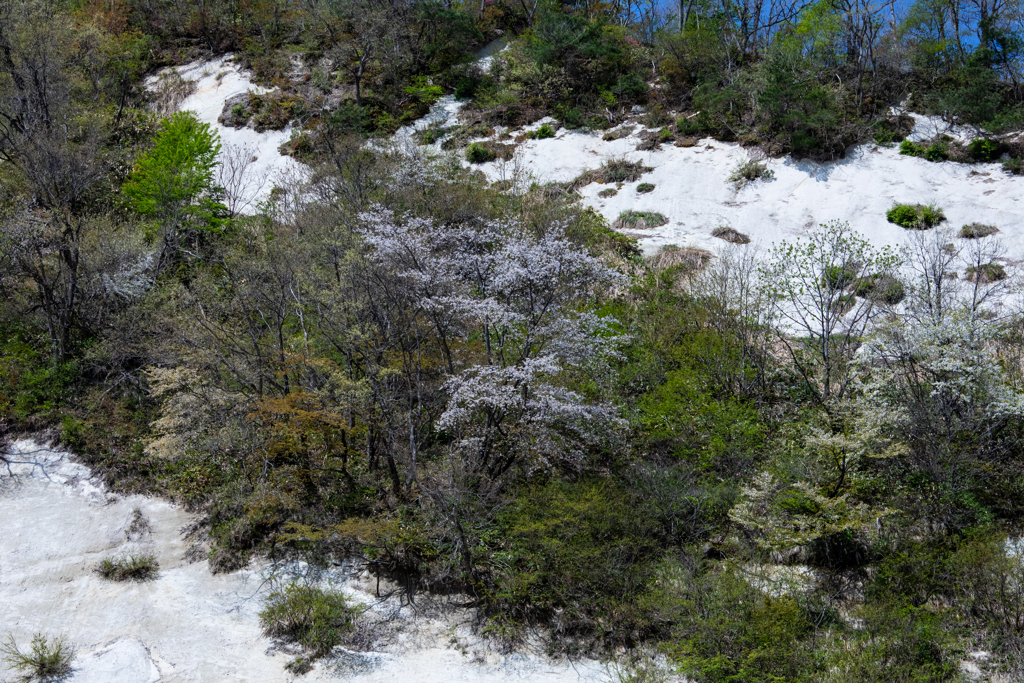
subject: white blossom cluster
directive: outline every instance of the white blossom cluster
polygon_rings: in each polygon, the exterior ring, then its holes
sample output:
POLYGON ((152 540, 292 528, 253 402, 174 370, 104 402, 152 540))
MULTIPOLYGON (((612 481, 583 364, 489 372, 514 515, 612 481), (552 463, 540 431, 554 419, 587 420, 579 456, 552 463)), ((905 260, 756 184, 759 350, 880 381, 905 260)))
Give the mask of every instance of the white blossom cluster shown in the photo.
POLYGON ((925 396, 934 409, 974 420, 1004 419, 1010 417, 1024 417, 1024 395, 1012 388, 1007 381, 1005 369, 992 351, 991 345, 1002 333, 1000 326, 969 310, 959 309, 948 313, 939 318, 895 319, 877 328, 866 342, 860 361, 862 366, 871 369, 861 386, 864 405, 870 407, 877 420, 893 425, 912 419, 907 409, 907 395, 925 396))
POLYGON ((455 437, 458 448, 479 458, 482 468, 493 466, 497 442, 515 455, 496 458, 503 463, 521 459, 539 467, 548 465, 556 458, 571 458, 574 448, 593 439, 602 430, 621 423, 612 405, 587 400, 579 391, 566 387, 562 381, 566 369, 584 369, 598 386, 608 376, 608 362, 615 357, 620 339, 609 320, 586 311, 586 301, 597 289, 618 281, 619 275, 566 239, 562 228, 556 227, 539 236, 521 224, 496 222, 450 226, 416 218, 401 220, 383 208, 364 214, 363 236, 372 250, 372 258, 408 289, 446 351, 448 402, 435 427, 455 437))
POLYGON ((153 287, 155 270, 155 253, 150 253, 133 254, 116 265, 116 269, 100 274, 99 280, 103 293, 108 297, 113 297, 129 301, 140 298, 153 287))

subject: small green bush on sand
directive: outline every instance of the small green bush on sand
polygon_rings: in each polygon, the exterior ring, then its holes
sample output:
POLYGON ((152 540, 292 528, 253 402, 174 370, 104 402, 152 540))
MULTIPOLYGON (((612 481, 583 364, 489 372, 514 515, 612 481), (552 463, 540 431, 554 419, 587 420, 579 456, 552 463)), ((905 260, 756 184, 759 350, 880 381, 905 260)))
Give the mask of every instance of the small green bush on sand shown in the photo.
POLYGON ((897 204, 886 212, 886 217, 888 221, 907 229, 924 230, 933 228, 945 221, 946 217, 942 209, 933 205, 909 204, 897 204))
POLYGON ((484 145, 479 143, 471 143, 466 150, 466 159, 471 163, 479 164, 493 161, 498 156, 495 152, 484 145))
POLYGON ((27 681, 55 681, 62 680, 70 675, 72 670, 73 649, 64 636, 49 638, 41 633, 36 633, 32 640, 30 651, 26 652, 19 649, 11 633, 6 642, 0 645, 0 657, 11 670, 21 673, 27 681))
POLYGON ((130 580, 137 581, 145 581, 155 577, 159 568, 158 562, 153 554, 143 554, 104 558, 96 568, 96 572, 105 579, 121 582, 130 580))
POLYGON ((290 584, 282 590, 273 592, 267 599, 264 609, 260 613, 260 622, 265 636, 301 646, 309 657, 296 660, 290 664, 293 668, 307 670, 309 660, 325 656, 341 642, 342 636, 354 630, 354 619, 357 611, 349 606, 344 596, 339 593, 299 584, 290 584))

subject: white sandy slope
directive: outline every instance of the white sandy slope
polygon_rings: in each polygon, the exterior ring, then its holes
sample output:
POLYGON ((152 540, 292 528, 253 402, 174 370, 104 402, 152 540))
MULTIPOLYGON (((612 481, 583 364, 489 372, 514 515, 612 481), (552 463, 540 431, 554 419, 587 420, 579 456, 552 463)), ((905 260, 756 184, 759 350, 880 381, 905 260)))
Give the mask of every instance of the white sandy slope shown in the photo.
MULTIPOLYGON (((804 235, 811 227, 833 220, 846 221, 876 246, 904 244, 909 232, 886 221, 885 212, 895 203, 935 204, 943 208, 953 228, 972 222, 995 224, 1001 231, 999 238, 1007 248, 1008 266, 1024 257, 1024 178, 1005 175, 999 164, 968 165, 949 162, 936 163, 900 155, 897 148, 865 144, 850 149, 845 159, 823 164, 786 158, 766 160, 776 178, 752 183, 737 191, 727 178, 739 163, 748 159, 748 152, 738 145, 706 139, 690 149, 669 145, 650 152, 636 151, 640 128, 627 138, 604 142, 598 134, 561 130, 555 138, 523 142, 513 162, 484 164, 478 167, 493 180, 510 175, 512 163, 539 181, 567 181, 613 157, 642 162, 653 169, 638 181, 622 185, 615 196, 601 199, 597 193, 611 186, 593 183, 581 189, 583 200, 612 222, 625 210, 661 212, 669 221, 662 227, 634 233, 645 252, 652 253, 665 244, 714 248, 724 244, 710 233, 723 224, 735 228, 763 246, 804 235), (635 190, 640 182, 655 184, 654 191, 641 195, 635 190)), ((918 123, 913 138, 932 136, 938 126, 934 120, 915 116, 918 123)))
MULTIPOLYGON (((87 468, 71 462, 68 456, 31 441, 19 441, 7 452, 38 465, 15 465, 13 478, 0 468, 0 637, 9 634, 25 648, 34 633, 65 634, 75 647, 73 683, 268 682, 295 680, 283 667, 293 656, 276 650, 260 633, 258 614, 270 586, 271 567, 264 565, 229 574, 212 576, 205 561, 186 561, 187 544, 180 531, 195 519, 183 510, 164 501, 141 496, 119 497, 108 493, 87 468), (135 550, 155 553, 161 567, 157 579, 143 583, 115 583, 102 579, 92 571, 101 558, 135 550), (130 541, 126 533, 136 507, 150 521, 152 533, 130 541)), ((595 661, 555 661, 534 653, 498 654, 472 633, 466 612, 457 610, 427 615, 395 600, 375 600, 370 582, 335 570, 322 579, 343 591, 356 603, 367 605, 379 620, 387 615, 388 634, 376 652, 358 653, 337 649, 331 658, 298 681, 348 680, 363 683, 442 683, 447 681, 573 683, 609 680, 605 667, 595 661)), ((17 677, 0 662, 0 681, 14 681, 17 677)))
MULTIPOLYGON (((414 132, 425 130, 432 125, 452 125, 456 123, 459 111, 465 106, 466 102, 457 100, 454 95, 448 95, 438 99, 430 108, 427 114, 409 125, 399 128, 394 135, 394 141, 401 147, 411 150, 415 145, 414 132)), ((492 41, 476 53, 475 65, 480 71, 485 72, 489 70, 496 55, 506 48, 508 42, 503 38, 499 38, 492 41)), ((430 146, 433 151, 440 151, 440 141, 430 146)))
MULTIPOLYGON (((220 136, 223 156, 233 149, 245 149, 256 159, 246 171, 249 175, 248 194, 241 213, 252 213, 257 202, 269 194, 273 186, 301 170, 301 164, 279 152, 279 147, 291 138, 291 126, 279 131, 256 132, 252 127, 237 128, 223 126, 218 120, 226 100, 236 95, 251 91, 257 94, 265 94, 269 90, 253 83, 248 73, 239 68, 231 54, 209 60, 200 60, 174 69, 185 80, 195 82, 195 91, 179 104, 178 111, 193 111, 200 121, 211 125, 220 136)), ((147 80, 146 85, 151 88, 165 69, 147 80)))
MULTIPOLYGON (((1012 268, 1024 258, 1024 204, 1024 178, 1005 175, 998 164, 967 165, 950 162, 935 163, 899 155, 897 148, 867 144, 851 147, 845 159, 822 164, 785 158, 766 160, 776 178, 749 184, 738 190, 727 180, 733 169, 749 155, 741 146, 707 139, 688 149, 669 145, 647 152, 636 151, 642 126, 627 138, 604 142, 599 133, 560 130, 555 138, 523 141, 511 162, 494 162, 475 166, 492 180, 567 181, 613 157, 639 161, 654 169, 637 182, 623 184, 612 198, 597 197, 606 186, 594 183, 581 189, 582 198, 612 223, 623 210, 656 211, 667 217, 667 225, 633 234, 648 254, 667 244, 715 249, 723 244, 710 231, 724 224, 750 236, 755 245, 767 246, 780 240, 798 238, 819 223, 844 220, 876 246, 905 244, 910 233, 886 221, 885 213, 895 202, 941 205, 954 229, 972 221, 997 225, 1006 251, 1005 265, 1012 268), (640 182, 653 183, 656 189, 643 195, 635 191, 640 182)), ((226 128, 217 122, 227 98, 248 91, 263 93, 228 55, 213 60, 197 62, 177 69, 184 78, 197 82, 197 90, 180 105, 217 129, 226 148, 250 148, 258 159, 247 172, 266 181, 253 183, 248 209, 268 194, 274 182, 301 172, 302 165, 277 150, 290 136, 290 129, 260 133, 250 128, 226 128)), ((453 125, 463 104, 450 95, 439 100, 424 118, 398 131, 393 139, 400 147, 415 148, 412 134, 433 124, 453 125)), ((913 138, 922 139, 942 132, 967 140, 969 132, 950 128, 936 119, 917 116, 913 138)), ((503 43, 496 41, 480 51, 478 63, 486 67, 503 43)), ((427 149, 438 154, 441 146, 436 143, 427 149)), ((527 128, 534 128, 551 119, 544 119, 527 128)))
MULTIPOLYGON (((218 121, 226 101, 233 96, 248 92, 265 95, 269 90, 253 83, 250 74, 240 68, 231 53, 209 60, 199 60, 186 65, 162 70, 146 80, 146 88, 152 88, 163 74, 174 69, 183 79, 196 83, 195 91, 179 104, 178 111, 193 111, 200 121, 210 124, 219 135, 222 143, 222 156, 234 149, 245 150, 256 159, 246 170, 247 176, 239 209, 239 213, 252 213, 259 201, 267 197, 273 187, 302 173, 302 165, 291 157, 280 154, 279 147, 290 139, 292 131, 290 125, 281 131, 267 131, 260 133, 249 127, 238 128, 226 127, 218 121)), ((413 124, 396 131, 395 140, 401 144, 412 145, 412 133, 426 128, 435 122, 442 123, 452 120, 465 103, 454 100, 454 96, 446 96, 433 105, 427 115, 413 124)), ((476 65, 483 70, 488 70, 495 55, 506 46, 505 39, 499 38, 488 44, 477 53, 476 65)))

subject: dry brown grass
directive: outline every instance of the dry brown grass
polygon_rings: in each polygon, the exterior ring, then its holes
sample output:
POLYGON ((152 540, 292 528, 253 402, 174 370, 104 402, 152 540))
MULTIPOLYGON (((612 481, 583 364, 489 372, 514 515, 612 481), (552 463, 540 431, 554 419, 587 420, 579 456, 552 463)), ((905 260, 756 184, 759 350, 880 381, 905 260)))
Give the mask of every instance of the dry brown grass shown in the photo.
POLYGON ((688 272, 699 270, 705 267, 714 257, 710 251, 696 247, 681 247, 673 245, 666 245, 657 253, 647 258, 647 262, 651 267, 659 270, 679 266, 688 272))
POLYGON ((153 94, 152 109, 161 116, 167 116, 177 111, 181 103, 196 90, 196 82, 185 79, 175 70, 172 69, 161 74, 151 90, 153 94))
POLYGON ((738 244, 748 244, 751 240, 748 236, 728 226, 720 226, 712 231, 713 236, 731 243, 738 244))
POLYGON ((623 159, 610 159, 602 164, 601 168, 586 171, 568 184, 567 189, 575 191, 593 182, 606 183, 618 183, 633 182, 639 180, 643 174, 652 171, 652 167, 645 166, 640 162, 630 161, 623 159))
POLYGON ((963 226, 959 232, 958 237, 969 239, 974 239, 986 237, 1001 232, 995 226, 977 223, 971 223, 963 226))
POLYGON ((612 228, 618 230, 628 230, 630 229, 641 230, 658 227, 664 225, 668 222, 665 216, 656 212, 645 212, 630 210, 621 213, 614 223, 612 224, 612 228))

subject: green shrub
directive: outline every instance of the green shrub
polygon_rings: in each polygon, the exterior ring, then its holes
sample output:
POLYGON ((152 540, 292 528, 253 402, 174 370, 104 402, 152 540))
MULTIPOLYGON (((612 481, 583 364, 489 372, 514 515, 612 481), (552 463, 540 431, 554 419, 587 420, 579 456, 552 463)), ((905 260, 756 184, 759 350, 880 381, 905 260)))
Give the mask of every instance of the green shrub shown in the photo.
POLYGON ((612 91, 620 97, 632 100, 642 100, 646 95, 648 91, 648 85, 637 73, 629 73, 628 74, 620 75, 616 84, 612 91))
POLYGON ((1000 151, 1000 145, 992 140, 984 138, 976 138, 967 144, 967 151, 973 159, 984 162, 989 162, 994 161, 998 158, 1000 151))
POLYGON ((914 205, 899 204, 887 211, 886 215, 887 221, 908 229, 913 228, 917 225, 918 217, 918 211, 914 205))
POLYGON ((533 139, 544 139, 553 138, 555 135, 555 129, 550 124, 546 123, 541 125, 538 129, 532 132, 529 137, 533 139))
POLYGON ((72 647, 64 635, 51 639, 40 633, 33 635, 30 652, 22 652, 14 641, 13 635, 9 634, 6 642, 0 645, 0 656, 11 670, 22 673, 27 681, 61 681, 72 673, 71 662, 74 655, 72 647))
POLYGON ((355 610, 347 604, 345 597, 339 593, 327 591, 314 587, 297 584, 291 584, 280 591, 275 591, 268 596, 264 609, 260 613, 260 622, 265 636, 301 646, 308 654, 315 658, 326 656, 341 640, 344 635, 354 630, 355 610))
POLYGON ((840 266, 827 266, 824 271, 822 278, 823 284, 829 289, 835 291, 844 289, 854 281, 855 273, 853 266, 849 265, 842 265, 840 266))
POLYGON ((787 596, 769 597, 751 586, 741 572, 727 569, 685 568, 666 562, 655 588, 647 602, 657 615, 672 624, 672 635, 665 653, 679 665, 681 671, 696 680, 713 682, 740 681, 751 683, 767 683, 771 681, 811 681, 814 663, 810 647, 815 629, 815 620, 798 600, 787 596))
POLYGON ((642 194, 651 192, 655 189, 655 185, 650 183, 645 182, 641 183, 637 187, 637 192, 642 194))
POLYGON ((345 101, 335 110, 328 115, 325 122, 330 131, 343 134, 365 135, 373 126, 371 112, 368 107, 358 105, 352 101, 345 101))
POLYGON ((705 131, 704 127, 701 123, 699 114, 692 117, 682 116, 676 122, 676 129, 679 134, 689 136, 697 135, 705 131))
POLYGON ((972 266, 967 268, 966 273, 969 280, 977 280, 983 283, 990 283, 1006 279, 1008 276, 1005 269, 1002 265, 995 263, 989 263, 976 267, 972 266))
POLYGON ((674 134, 669 128, 664 128, 659 131, 658 136, 658 140, 663 143, 672 141, 674 138, 674 134))
POLYGON ((632 261, 641 258, 636 239, 612 229, 604 218, 593 209, 589 208, 578 214, 578 219, 568 226, 567 235, 575 242, 588 248, 604 252, 617 254, 624 259, 632 261))
POLYGON ((0 417, 12 417, 16 420, 22 420, 34 415, 52 413, 63 405, 74 394, 81 377, 80 367, 75 360, 54 363, 47 346, 40 337, 22 326, 0 326, 0 417))
POLYGON ((435 124, 414 133, 414 137, 419 145, 430 145, 435 143, 441 139, 452 130, 451 127, 443 127, 435 124))
POLYGON ((933 205, 923 205, 897 204, 886 212, 886 217, 889 222, 908 229, 924 230, 933 228, 946 220, 943 210, 933 205))
POLYGON ((1024 159, 1017 157, 1011 157, 1003 162, 1002 167, 1005 172, 1014 175, 1024 175, 1024 159))
POLYGON ((876 143, 887 146, 895 143, 904 141, 906 137, 913 130, 914 122, 914 118, 904 114, 903 115, 893 116, 878 121, 875 125, 875 130, 873 137, 876 143))
POLYGON ((924 150, 924 158, 932 162, 940 162, 948 159, 948 149, 946 145, 937 141, 924 150))
POLYGON ((585 125, 585 118, 584 114, 578 107, 559 105, 554 111, 565 128, 572 130, 583 128, 585 125))
POLYGON ((627 490, 605 478, 570 483, 556 480, 520 488, 512 500, 499 512, 498 522, 504 550, 495 560, 495 600, 505 614, 546 620, 559 613, 560 633, 565 637, 605 634, 606 629, 621 629, 628 634, 630 623, 639 616, 626 606, 642 592, 659 553, 654 520, 648 515, 636 515, 636 502, 627 490))
POLYGON ((601 190, 597 195, 602 198, 608 198, 614 196, 618 193, 618 190, 614 188, 608 188, 601 190))
POLYGON ((642 173, 652 170, 650 167, 646 167, 640 162, 632 162, 625 160, 610 160, 603 164, 600 170, 603 182, 610 183, 631 182, 639 179, 642 173))
POLYGON ((933 205, 919 206, 920 218, 920 223, 923 229, 930 229, 946 221, 946 217, 942 209, 933 205))
POLYGON ((102 577, 106 579, 119 582, 131 580, 136 581, 145 581, 156 577, 159 567, 158 562, 153 554, 139 554, 104 558, 94 570, 102 577))
POLYGON ((903 140, 900 145, 899 154, 916 157, 924 157, 926 149, 923 146, 909 140, 903 140))
POLYGON ((846 629, 834 639, 824 641, 821 652, 822 662, 831 673, 826 679, 829 683, 921 683, 959 680, 956 658, 950 655, 956 644, 944 623, 943 616, 925 608, 916 608, 896 603, 870 603, 854 611, 853 616, 867 626, 862 629, 846 629))
POLYGON ((900 136, 893 130, 886 128, 879 128, 873 135, 873 139, 878 145, 888 146, 901 141, 900 136))
POLYGON ((657 227, 668 223, 666 216, 656 212, 645 212, 630 210, 621 213, 615 222, 612 227, 618 229, 643 229, 657 227))
MULTIPOLYGON (((767 443, 766 431, 756 408, 747 401, 722 393, 723 377, 734 372, 741 375, 745 370, 737 366, 715 368, 715 372, 723 371, 721 376, 707 376, 696 368, 736 351, 734 341, 712 331, 691 332, 686 339, 677 340, 670 352, 674 359, 686 359, 687 366, 667 372, 662 380, 638 401, 638 421, 650 442, 667 451, 676 460, 700 471, 711 471, 726 479, 747 469, 767 443)), ((668 520, 669 535, 680 538, 699 536, 702 524, 711 524, 716 515, 711 510, 719 505, 708 501, 705 521, 690 527, 680 527, 668 520)), ((687 487, 674 481, 672 486, 650 486, 652 490, 668 488, 677 491, 687 487)), ((691 308, 690 315, 698 315, 699 306, 691 304, 682 308, 691 308)), ((644 498, 653 502, 658 497, 646 492, 644 498)), ((728 364, 736 361, 731 356, 728 364)))
POLYGON ((497 158, 495 151, 480 143, 471 143, 466 150, 466 160, 476 164, 490 162, 497 158))
POLYGON ((890 275, 875 274, 859 279, 854 285, 854 293, 860 297, 893 305, 900 303, 905 297, 905 287, 901 280, 890 275))
POLYGON ((263 132, 267 130, 283 130, 291 120, 304 114, 304 103, 300 100, 294 99, 294 96, 283 95, 256 97, 259 108, 253 119, 254 129, 258 132, 263 132))
POLYGON ((976 223, 971 223, 963 226, 957 235, 961 238, 970 239, 975 239, 990 236, 999 232, 998 228, 991 225, 976 223))
POLYGON ((461 100, 472 99, 476 94, 481 84, 481 80, 468 75, 459 78, 455 85, 454 94, 457 100, 461 100))
POLYGON ((765 163, 754 160, 748 160, 739 164, 731 173, 728 180, 736 185, 738 190, 748 183, 763 179, 768 180, 774 178, 774 172, 768 169, 765 163))
POLYGON ((60 442, 74 451, 81 450, 85 442, 84 438, 85 424, 80 420, 70 415, 64 415, 61 419, 61 433, 60 442))
POLYGON ((949 156, 948 142, 952 140, 945 135, 935 139, 926 148, 923 144, 913 142, 909 140, 902 140, 899 152, 902 155, 918 157, 934 162, 939 162, 947 160, 949 156))
MULTIPOLYGON (((758 138, 771 144, 773 148, 791 152, 797 156, 812 156, 820 158, 835 158, 856 139, 846 117, 841 114, 842 106, 834 90, 825 86, 816 78, 808 78, 802 68, 796 68, 797 61, 784 57, 780 52, 767 55, 759 66, 759 76, 765 79, 756 97, 756 105, 752 113, 758 138)), ((738 83, 731 88, 718 87, 719 92, 712 98, 720 101, 715 115, 724 121, 733 118, 748 106, 735 101, 744 89, 738 83), (727 90, 733 90, 735 95, 725 98, 727 90), (724 111, 726 106, 733 108, 736 113, 724 111)), ((702 97, 694 92, 694 108, 702 97)), ((729 126, 742 125, 741 120, 729 126)))

